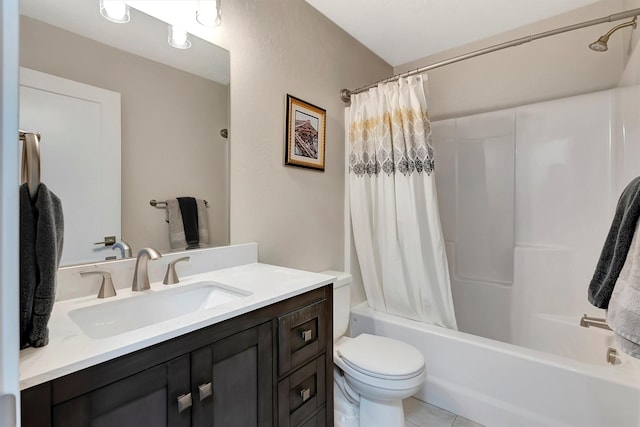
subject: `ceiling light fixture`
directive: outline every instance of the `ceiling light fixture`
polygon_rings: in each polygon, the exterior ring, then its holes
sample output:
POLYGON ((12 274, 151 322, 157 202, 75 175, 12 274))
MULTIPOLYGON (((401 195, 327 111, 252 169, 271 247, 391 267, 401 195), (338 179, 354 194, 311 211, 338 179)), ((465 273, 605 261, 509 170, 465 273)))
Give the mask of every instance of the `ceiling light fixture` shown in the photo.
POLYGON ((100 8, 100 12, 103 17, 108 20, 112 22, 119 23, 126 23, 130 21, 130 12, 129 7, 124 1, 116 0, 99 0, 100 8))
POLYGON ((174 25, 168 25, 168 44, 174 48, 183 49, 188 49, 191 47, 191 43, 188 37, 188 33, 181 28, 174 25))
POLYGON ((221 23, 221 9, 220 4, 221 0, 197 0, 197 4, 196 17, 197 22, 204 26, 209 27, 218 27, 221 23))

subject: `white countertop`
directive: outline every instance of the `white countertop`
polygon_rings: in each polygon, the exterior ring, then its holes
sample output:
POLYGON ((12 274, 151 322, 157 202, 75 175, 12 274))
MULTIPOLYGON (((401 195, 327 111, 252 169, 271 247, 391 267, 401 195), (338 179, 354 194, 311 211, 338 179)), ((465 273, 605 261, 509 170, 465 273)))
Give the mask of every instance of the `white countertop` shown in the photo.
POLYGON ((103 339, 89 338, 68 315, 71 310, 134 296, 139 296, 140 292, 119 289, 116 297, 98 300, 96 295, 60 301, 55 304, 49 324, 49 344, 41 348, 28 348, 20 352, 20 386, 22 390, 138 350, 269 305, 323 286, 333 282, 335 277, 264 264, 254 263, 181 278, 180 284, 166 286, 159 282, 152 283, 150 292, 160 292, 204 281, 213 281, 249 292, 250 295, 234 301, 103 339))

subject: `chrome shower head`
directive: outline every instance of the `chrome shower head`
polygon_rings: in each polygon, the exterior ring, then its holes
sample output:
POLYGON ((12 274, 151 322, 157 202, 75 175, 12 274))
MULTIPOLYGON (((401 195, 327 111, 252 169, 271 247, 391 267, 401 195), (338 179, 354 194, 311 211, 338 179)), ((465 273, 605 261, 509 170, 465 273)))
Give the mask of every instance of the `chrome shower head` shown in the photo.
POLYGON ((605 34, 598 38, 598 40, 590 44, 589 48, 597 52, 604 52, 608 50, 608 45, 607 45, 609 38, 613 33, 619 29, 629 26, 632 26, 635 30, 637 26, 637 17, 634 17, 631 21, 618 25, 613 28, 605 34))
POLYGON ((597 39, 598 40, 594 42, 589 45, 589 48, 597 52, 603 52, 608 50, 608 45, 607 45, 609 37, 605 35, 604 35, 597 39))

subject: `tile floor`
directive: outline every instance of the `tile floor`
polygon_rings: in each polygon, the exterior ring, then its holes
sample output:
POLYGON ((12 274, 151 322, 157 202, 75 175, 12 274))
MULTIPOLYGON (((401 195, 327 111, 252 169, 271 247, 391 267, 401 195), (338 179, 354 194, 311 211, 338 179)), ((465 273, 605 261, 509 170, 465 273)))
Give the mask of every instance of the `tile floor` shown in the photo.
POLYGON ((447 411, 414 398, 410 398, 403 401, 405 416, 405 427, 483 427, 482 425, 447 411))

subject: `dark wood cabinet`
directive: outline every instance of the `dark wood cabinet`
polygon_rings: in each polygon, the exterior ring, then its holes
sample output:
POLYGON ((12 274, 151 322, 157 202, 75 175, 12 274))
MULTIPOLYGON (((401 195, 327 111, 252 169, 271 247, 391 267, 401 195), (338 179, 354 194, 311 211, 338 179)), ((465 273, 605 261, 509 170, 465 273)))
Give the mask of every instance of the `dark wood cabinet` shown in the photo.
POLYGON ((172 396, 186 395, 189 391, 189 356, 186 355, 131 376, 91 392, 82 395, 60 404, 53 406, 53 427, 82 427, 86 426, 99 427, 137 427, 145 425, 160 427, 167 426, 185 427, 190 425, 190 415, 188 410, 180 412, 176 409, 177 405, 172 400, 172 396))
POLYGON ((328 286, 304 294, 83 370, 22 391, 22 426, 27 427, 122 427, 136 426, 173 427, 194 426, 199 427, 306 426, 333 426, 332 343, 332 286, 328 286))
POLYGON ((273 416, 272 387, 273 382, 272 369, 273 352, 271 323, 266 323, 257 327, 241 332, 217 342, 213 345, 202 348, 192 353, 192 393, 196 401, 193 408, 192 425, 198 427, 221 426, 237 427, 268 426, 272 425, 273 416), (211 389, 212 395, 208 394, 211 389))

